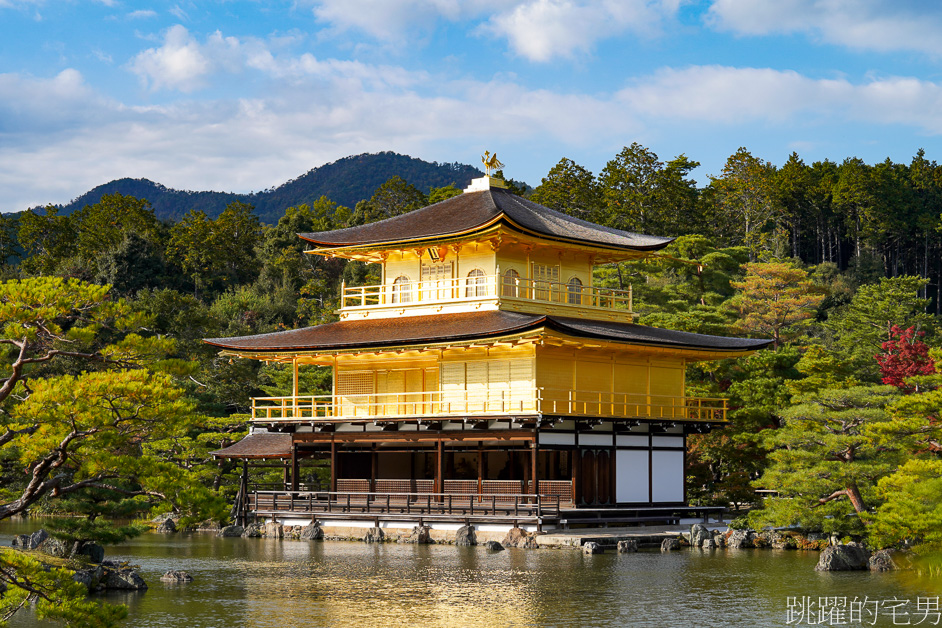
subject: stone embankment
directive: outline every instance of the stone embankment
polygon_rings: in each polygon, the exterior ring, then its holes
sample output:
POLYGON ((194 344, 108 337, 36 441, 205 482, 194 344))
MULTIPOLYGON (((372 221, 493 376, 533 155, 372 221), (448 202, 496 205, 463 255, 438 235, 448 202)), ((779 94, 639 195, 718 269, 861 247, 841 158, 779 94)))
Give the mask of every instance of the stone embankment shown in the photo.
POLYGON ((129 564, 104 560, 104 549, 101 545, 91 542, 77 542, 71 545, 51 536, 45 530, 41 529, 29 535, 16 535, 12 541, 11 547, 32 554, 36 559, 45 564, 68 569, 74 572, 74 580, 88 587, 90 592, 105 590, 147 590, 147 585, 141 576, 129 564))
POLYGON ((642 528, 554 531, 546 533, 533 532, 517 527, 505 532, 483 531, 472 525, 465 525, 452 530, 434 530, 427 526, 416 526, 410 530, 403 528, 339 528, 317 521, 304 525, 285 525, 277 522, 253 523, 244 528, 237 526, 222 527, 216 534, 226 537, 359 541, 369 543, 453 544, 460 546, 474 546, 479 544, 494 554, 508 548, 532 549, 543 548, 578 548, 587 556, 606 552, 631 553, 646 548, 669 552, 690 548, 712 551, 769 548, 781 550, 821 550, 817 571, 860 570, 883 571, 908 568, 908 561, 904 553, 894 550, 883 550, 873 553, 863 546, 853 542, 842 544, 838 538, 816 533, 803 534, 793 530, 744 530, 720 529, 702 524, 693 524, 688 531, 669 530, 641 532, 642 528))

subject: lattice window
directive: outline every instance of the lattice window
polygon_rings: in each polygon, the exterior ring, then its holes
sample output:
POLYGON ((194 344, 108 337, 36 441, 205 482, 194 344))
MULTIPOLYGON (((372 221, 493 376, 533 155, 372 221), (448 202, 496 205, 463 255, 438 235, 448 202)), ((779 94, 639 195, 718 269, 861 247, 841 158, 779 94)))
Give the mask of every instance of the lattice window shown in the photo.
POLYGON ((451 298, 451 285, 453 274, 453 265, 451 261, 446 263, 421 264, 421 300, 435 300, 451 298))
POLYGON ((466 281, 466 290, 465 297, 471 297, 486 296, 487 290, 485 272, 481 269, 474 269, 468 273, 466 281))
POLYGON ((502 283, 502 296, 507 297, 519 297, 519 289, 520 275, 515 269, 509 269, 504 273, 502 283))
POLYGON ((395 279, 392 286, 392 303, 410 303, 412 300, 412 292, 410 279, 407 276, 403 275, 395 279))
POLYGON ((532 274, 535 290, 535 298, 539 300, 549 300, 553 286, 559 282, 560 269, 558 265, 554 266, 532 263, 532 274))
POLYGON ((421 281, 425 282, 429 281, 448 280, 452 278, 452 265, 451 261, 446 263, 428 264, 423 263, 421 266, 421 281))
POLYGON ((371 408, 375 408, 374 399, 374 373, 370 371, 362 371, 348 372, 342 371, 337 373, 336 395, 340 397, 341 413, 345 416, 369 415, 371 408))
POLYGON ((582 305, 583 282, 577 277, 573 277, 567 282, 568 304, 577 305, 582 305))

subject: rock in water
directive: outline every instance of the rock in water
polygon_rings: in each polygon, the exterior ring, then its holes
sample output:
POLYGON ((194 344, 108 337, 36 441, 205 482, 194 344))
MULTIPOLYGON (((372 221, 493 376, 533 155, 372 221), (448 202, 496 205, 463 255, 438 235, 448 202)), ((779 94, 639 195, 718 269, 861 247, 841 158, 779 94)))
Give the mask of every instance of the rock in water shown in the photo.
POLYGON ((100 565, 88 569, 76 570, 73 576, 73 580, 85 586, 91 592, 98 588, 99 584, 104 573, 103 567, 100 565))
POLYGON ((524 530, 518 527, 514 527, 508 531, 502 542, 503 547, 511 547, 533 549, 538 547, 535 536, 531 535, 524 530))
POLYGON ((403 543, 416 544, 429 544, 433 543, 430 534, 430 527, 426 526, 415 526, 409 536, 402 540, 403 543))
POLYGON ((617 546, 617 553, 632 553, 638 551, 638 545, 637 540, 633 539, 629 539, 618 541, 617 546))
POLYGON ((503 545, 496 541, 491 540, 484 543, 484 546, 487 550, 495 552, 503 551, 505 549, 503 545))
POLYGON ((864 547, 856 543, 850 543, 845 545, 830 546, 822 552, 815 570, 822 571, 835 571, 864 570, 868 569, 870 554, 864 547))
POLYGON ((265 536, 271 538, 283 538, 284 534, 284 530, 283 525, 277 522, 269 522, 265 524, 265 536))
POLYGON ((455 545, 470 546, 477 545, 476 536, 473 526, 465 525, 456 530, 455 545))
POLYGON ((49 537, 42 542, 36 549, 46 554, 54 557, 63 558, 68 556, 70 548, 62 541, 53 537, 49 537))
POLYGON ((869 559, 868 566, 871 571, 892 571, 906 568, 899 562, 900 554, 899 550, 889 549, 876 551, 869 559))
POLYGON ((676 538, 669 538, 663 540, 660 548, 662 552, 667 552, 677 550, 681 548, 680 541, 676 538))
POLYGON ((102 587, 106 589, 131 590, 145 590, 148 588, 142 577, 130 568, 111 568, 106 569, 101 583, 102 587))
POLYGON ((25 549, 31 549, 29 550, 37 549, 45 540, 49 538, 48 533, 43 529, 41 529, 31 535, 30 535, 25 549))
POLYGON ((726 548, 726 537, 722 534, 714 534, 713 539, 716 548, 726 548))
POLYGON ((323 532, 319 522, 315 521, 304 527, 300 534, 300 539, 305 540, 321 540, 323 537, 323 532))
POLYGON ((161 576, 160 580, 163 582, 176 583, 183 583, 190 582, 194 579, 186 571, 170 570, 161 576))
POLYGON ((177 532, 176 525, 172 518, 168 517, 160 523, 155 530, 155 532, 168 534, 177 532))
POLYGON ((28 548, 30 537, 29 535, 17 535, 12 538, 11 546, 26 549, 28 548))
POLYGON ((735 530, 730 536, 727 542, 727 544, 730 549, 736 549, 749 548, 754 546, 755 532, 751 530, 735 530))
POLYGON ((239 537, 243 534, 244 530, 242 526, 235 525, 225 526, 218 532, 218 536, 223 537, 239 537))
POLYGON ((693 547, 701 547, 704 541, 713 537, 713 533, 703 524, 695 524, 691 526, 690 535, 690 545, 693 547))
POLYGON ((586 542, 582 547, 583 554, 587 555, 604 553, 604 548, 599 544, 595 542, 586 542))
POLYGON ((101 563, 104 559, 105 552, 104 547, 97 543, 89 541, 85 541, 79 546, 78 553, 82 555, 87 556, 90 561, 94 563, 101 563))
POLYGON ((264 536, 265 528, 265 524, 257 523, 253 523, 246 527, 243 532, 243 537, 252 538, 258 538, 264 536))
POLYGON ((380 543, 384 542, 385 538, 385 534, 383 530, 378 527, 374 527, 369 530, 365 536, 363 540, 367 543, 380 543))

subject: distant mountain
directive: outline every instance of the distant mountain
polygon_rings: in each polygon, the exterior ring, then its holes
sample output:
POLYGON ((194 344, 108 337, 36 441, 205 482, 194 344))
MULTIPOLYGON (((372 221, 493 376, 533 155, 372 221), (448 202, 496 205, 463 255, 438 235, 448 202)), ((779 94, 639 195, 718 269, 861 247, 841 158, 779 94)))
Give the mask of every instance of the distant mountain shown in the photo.
POLYGON ((119 193, 149 200, 160 220, 177 221, 191 209, 200 210, 215 219, 232 201, 242 201, 254 205, 261 221, 274 225, 288 207, 312 203, 323 195, 338 204, 352 208, 361 200, 369 199, 377 188, 396 174, 426 194, 432 188, 453 184, 460 189, 466 186, 472 179, 484 175, 478 168, 458 163, 440 164, 390 152, 347 157, 314 169, 275 188, 251 194, 204 191, 199 192, 175 190, 146 179, 120 179, 98 186, 63 206, 62 213, 67 214, 99 201, 104 194, 119 193))

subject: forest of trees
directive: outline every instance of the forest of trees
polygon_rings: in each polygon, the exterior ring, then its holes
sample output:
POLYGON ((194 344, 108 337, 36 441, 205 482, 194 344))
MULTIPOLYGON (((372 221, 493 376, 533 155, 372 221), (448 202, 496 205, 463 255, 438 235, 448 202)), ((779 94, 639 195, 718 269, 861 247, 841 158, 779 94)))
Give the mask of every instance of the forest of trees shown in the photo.
MULTIPOLYGON (((804 162, 795 153, 779 168, 740 149, 705 187, 689 177, 698 164, 682 155, 666 162, 644 147, 634 143, 617 154, 597 176, 569 159, 562 159, 527 196, 538 203, 610 227, 678 238, 655 259, 598 267, 596 283, 622 288, 632 284, 639 323, 701 333, 769 338, 775 346, 745 359, 703 363, 688 368, 688 393, 729 399, 730 425, 689 439, 688 492, 693 502, 752 509, 741 524, 786 526, 863 537, 878 547, 914 542, 942 549, 942 462, 938 419, 942 410, 939 285, 942 280, 942 168, 919 151, 910 163, 804 162)), ((55 207, 0 218, 0 342, 6 346, 0 383, 0 519, 24 512, 81 514, 89 519, 132 518, 172 510, 189 522, 227 518, 238 478, 233 463, 212 460, 208 453, 238 440, 247 430, 245 413, 251 396, 290 394, 290 374, 284 366, 221 358, 200 339, 270 332, 336 320, 339 286, 378 283, 378 270, 370 265, 307 255, 297 233, 334 229, 395 216, 460 193, 460 185, 444 184, 424 191, 395 175, 350 209, 326 198, 284 209, 273 224, 263 224, 251 205, 234 200, 216 217, 194 208, 172 222, 158 220, 147 199, 114 193, 67 215, 55 207)), ((310 394, 329 393, 329 374, 309 368, 301 387, 310 394)))

